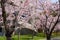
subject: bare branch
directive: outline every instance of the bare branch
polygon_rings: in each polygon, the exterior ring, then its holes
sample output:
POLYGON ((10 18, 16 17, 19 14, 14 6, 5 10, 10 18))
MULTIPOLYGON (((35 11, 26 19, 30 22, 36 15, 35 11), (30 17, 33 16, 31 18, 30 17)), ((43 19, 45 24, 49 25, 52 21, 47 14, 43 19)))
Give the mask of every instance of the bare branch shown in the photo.
POLYGON ((18 7, 15 3, 14 5, 14 2, 7 0, 6 1, 5 3, 7 3, 13 6, 17 6, 18 7))
POLYGON ((45 15, 46 19, 44 27, 47 29, 49 29, 45 26, 47 26, 48 17, 49 16, 45 15))
POLYGON ((60 15, 60 14, 59 14, 57 19, 52 28, 51 29, 50 34, 51 34, 58 22, 60 15))
POLYGON ((53 18, 52 21, 50 23, 49 28, 50 28, 53 22, 53 18))

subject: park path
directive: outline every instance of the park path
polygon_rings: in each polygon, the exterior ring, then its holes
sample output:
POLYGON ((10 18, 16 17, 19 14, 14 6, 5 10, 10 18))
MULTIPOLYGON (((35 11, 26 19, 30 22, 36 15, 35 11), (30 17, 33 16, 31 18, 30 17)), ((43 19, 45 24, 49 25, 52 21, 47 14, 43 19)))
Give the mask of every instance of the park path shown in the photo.
POLYGON ((55 37, 50 40, 60 40, 60 37, 55 37))
MULTIPOLYGON (((55 38, 51 38, 51 40, 60 40, 60 37, 53 37, 55 38)), ((45 39, 38 39, 41 40, 47 40, 45 39)))

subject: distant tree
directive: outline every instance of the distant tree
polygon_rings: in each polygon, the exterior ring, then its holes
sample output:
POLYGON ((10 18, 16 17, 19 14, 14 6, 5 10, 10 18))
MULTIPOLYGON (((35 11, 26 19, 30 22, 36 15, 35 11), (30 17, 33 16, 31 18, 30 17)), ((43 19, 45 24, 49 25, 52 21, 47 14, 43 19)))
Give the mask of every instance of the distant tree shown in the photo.
POLYGON ((46 15, 46 14, 44 14, 44 19, 40 20, 41 23, 41 25, 47 38, 47 40, 51 40, 51 35, 52 35, 53 30, 55 29, 56 25, 60 22, 58 20, 59 20, 60 14, 58 12, 56 16, 53 16, 53 15, 50 16, 50 15, 46 15), (52 16, 52 17, 51 17, 52 16))
MULTIPOLYGON (((42 12, 42 19, 40 15, 40 22, 41 24, 40 25, 43 28, 44 32, 45 33, 47 40, 51 40, 51 36, 54 29, 54 30, 57 24, 59 23, 59 17, 60 17, 60 14, 59 14, 60 12, 57 13, 57 11, 56 10, 54 10, 54 8, 52 9, 52 6, 54 6, 50 3, 50 1, 47 1, 46 0, 44 1, 44 0, 42 0, 42 2, 41 1, 39 1, 40 4, 39 5, 42 9, 43 12, 42 12), (48 3, 49 2, 49 3, 48 3), (46 7, 47 7, 47 8, 46 7)), ((58 9, 58 7, 56 7, 58 9)), ((60 0, 59 0, 60 1, 60 0)))

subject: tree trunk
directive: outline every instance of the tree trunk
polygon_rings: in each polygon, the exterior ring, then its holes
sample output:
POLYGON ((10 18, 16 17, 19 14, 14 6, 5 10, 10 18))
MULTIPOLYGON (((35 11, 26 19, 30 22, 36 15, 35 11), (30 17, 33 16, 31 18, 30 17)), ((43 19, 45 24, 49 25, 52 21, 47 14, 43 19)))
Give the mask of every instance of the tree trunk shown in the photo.
POLYGON ((7 40, 12 40, 11 36, 13 32, 13 29, 12 31, 10 30, 9 29, 6 24, 6 15, 5 6, 5 2, 8 0, 1 0, 1 5, 2 11, 3 23, 5 27, 4 26, 5 30, 5 35, 7 40))
POLYGON ((48 35, 46 36, 47 40, 51 40, 51 35, 48 35))
POLYGON ((32 35, 32 40, 33 40, 34 36, 34 31, 32 35))
POLYGON ((6 40, 12 40, 12 38, 10 37, 6 37, 6 40))
POLYGON ((11 35, 11 34, 7 32, 6 34, 5 32, 6 40, 12 40, 11 35))
POLYGON ((12 34, 14 30, 8 30, 10 29, 6 30, 5 34, 6 38, 6 40, 12 40, 11 36, 12 38, 12 34))

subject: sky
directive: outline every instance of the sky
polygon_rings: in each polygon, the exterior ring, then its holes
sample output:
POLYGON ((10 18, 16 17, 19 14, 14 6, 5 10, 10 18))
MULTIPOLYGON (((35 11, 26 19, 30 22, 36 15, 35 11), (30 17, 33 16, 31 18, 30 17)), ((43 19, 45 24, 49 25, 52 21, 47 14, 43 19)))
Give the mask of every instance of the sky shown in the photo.
POLYGON ((58 0, 51 0, 52 3, 56 3, 58 0))

